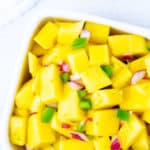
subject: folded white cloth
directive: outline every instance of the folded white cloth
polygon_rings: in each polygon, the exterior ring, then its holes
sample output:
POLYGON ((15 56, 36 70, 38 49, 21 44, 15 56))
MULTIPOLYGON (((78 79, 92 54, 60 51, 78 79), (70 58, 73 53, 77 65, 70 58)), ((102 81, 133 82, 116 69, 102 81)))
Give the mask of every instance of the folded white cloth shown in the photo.
POLYGON ((0 28, 5 25, 9 23, 10 22, 14 21, 15 19, 21 15, 25 14, 26 12, 35 6, 36 6, 36 4, 41 0, 20 0, 22 1, 18 0, 0 0, 0 28))

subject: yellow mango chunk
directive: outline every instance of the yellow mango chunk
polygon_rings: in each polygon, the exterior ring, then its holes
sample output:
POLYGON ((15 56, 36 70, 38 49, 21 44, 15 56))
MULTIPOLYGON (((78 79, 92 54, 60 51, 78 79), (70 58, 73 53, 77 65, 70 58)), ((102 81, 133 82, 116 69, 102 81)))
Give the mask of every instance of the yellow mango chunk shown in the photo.
POLYGON ((93 146, 91 142, 87 142, 73 139, 68 139, 70 140, 61 140, 58 145, 58 150, 85 150, 83 149, 88 150, 94 150, 93 146))
POLYGON ((145 111, 142 116, 142 119, 146 122, 150 124, 150 110, 146 111, 145 111))
POLYGON ((139 136, 143 131, 144 127, 143 123, 133 114, 132 116, 131 114, 129 121, 124 122, 123 126, 120 129, 118 133, 118 138, 120 142, 122 150, 123 149, 127 149, 131 146, 132 146, 133 143, 136 142, 136 141, 139 136))
POLYGON ((125 54, 142 55, 147 54, 148 52, 148 50, 146 48, 146 42, 144 38, 140 36, 134 35, 126 34, 124 35, 113 35, 108 38, 108 43, 113 55, 116 56, 121 56, 125 54))
POLYGON ((147 55, 142 57, 141 57, 135 60, 130 63, 129 64, 129 69, 134 73, 137 71, 142 70, 146 70, 147 68, 149 73, 149 68, 150 54, 147 55))
POLYGON ((41 119, 41 115, 39 114, 34 114, 29 117, 28 124, 28 137, 27 142, 29 149, 40 148, 41 148, 50 144, 51 144, 55 142, 55 135, 53 130, 51 129, 50 124, 51 123, 42 123, 41 119))
POLYGON ((83 26, 83 22, 66 22, 62 23, 58 23, 59 27, 58 34, 58 38, 57 40, 58 44, 67 45, 71 45, 73 41, 77 38, 78 38, 78 37, 82 30, 83 26))
POLYGON ((150 93, 149 95, 150 87, 150 82, 144 82, 140 83, 133 85, 127 87, 123 89, 123 99, 124 99, 121 104, 120 107, 126 110, 131 110, 141 112, 146 111, 150 109, 150 93))
POLYGON ((115 76, 124 68, 126 68, 126 65, 118 59, 116 57, 112 56, 111 59, 111 65, 112 63, 111 67, 112 65, 111 69, 112 67, 113 76, 115 76))
POLYGON ((18 108, 27 109, 29 109, 33 101, 34 97, 33 93, 32 92, 32 86, 33 80, 30 80, 26 82, 22 87, 17 94, 15 98, 15 103, 18 108))
POLYGON ((113 72, 113 75, 111 79, 112 79, 112 84, 114 88, 121 88, 129 84, 132 76, 132 74, 128 68, 126 67, 123 68, 119 71, 117 71, 119 72, 114 74, 113 72))
POLYGON ((36 77, 35 76, 39 70, 40 68, 40 64, 38 58, 30 52, 29 51, 28 56, 29 70, 30 74, 31 72, 32 77, 36 77))
POLYGON ((44 106, 44 105, 41 100, 39 96, 35 96, 30 108, 30 112, 32 113, 33 112, 41 112, 44 106))
POLYGON ((111 142, 109 138, 110 137, 101 137, 94 139, 93 142, 95 149, 96 150, 110 150, 111 146, 111 142))
MULTIPOLYGON (((71 138, 71 133, 70 135, 71 130, 70 129, 62 128, 62 122, 64 122, 58 119, 58 115, 56 112, 51 121, 51 128, 56 131, 62 135, 67 136, 65 137, 71 138)), ((68 121, 64 120, 66 124, 67 122, 68 124, 68 121)))
POLYGON ((55 150, 54 146, 47 146, 43 148, 41 149, 43 150, 55 150))
POLYGON ((89 66, 85 71, 81 73, 81 78, 88 92, 91 93, 96 91, 101 88, 107 87, 107 86, 111 85, 111 80, 109 78, 101 68, 97 65, 92 65, 94 66, 89 66))
POLYGON ((78 49, 80 50, 76 50, 72 51, 69 55, 68 53, 68 61, 70 66, 73 73, 81 72, 87 69, 88 65, 88 57, 84 49, 78 49))
POLYGON ((61 120, 66 120, 77 121, 82 120, 84 116, 84 112, 81 110, 79 105, 80 101, 80 100, 77 94, 77 90, 71 87, 70 85, 66 84, 64 87, 64 95, 61 101, 59 101, 58 106, 58 118, 61 120))
POLYGON ((26 109, 19 108, 15 108, 14 110, 14 114, 17 116, 24 117, 28 117, 29 113, 30 112, 26 109))
POLYGON ((90 64, 106 65, 109 65, 110 61, 109 60, 109 50, 107 45, 90 45, 89 48, 89 52, 90 64))
POLYGON ((119 119, 117 117, 117 110, 115 109, 110 109, 108 110, 91 111, 89 111, 88 116, 89 117, 93 119, 93 121, 89 122, 87 122, 86 127, 86 132, 88 135, 99 136, 111 136, 115 135, 118 131, 119 127, 119 119))
POLYGON ((40 95, 40 89, 41 89, 40 85, 41 79, 42 67, 41 67, 34 78, 33 79, 32 88, 32 92, 36 95, 40 95))
POLYGON ((43 67, 42 70, 41 75, 40 92, 40 97, 42 102, 46 104, 51 103, 58 102, 56 101, 60 100, 63 90, 62 83, 60 78, 60 74, 59 69, 56 65, 53 64, 47 67, 43 67))
POLYGON ((116 105, 119 105, 122 101, 123 100, 122 97, 121 91, 117 89, 105 89, 107 90, 102 90, 96 91, 96 92, 92 94, 91 98, 92 106, 93 109, 108 108, 112 107, 116 105))
POLYGON ((16 145, 23 146, 26 144, 26 139, 27 135, 26 137, 27 123, 27 118, 23 117, 15 116, 11 116, 10 119, 10 139, 12 143, 16 145))
POLYGON ((107 25, 94 23, 90 22, 86 22, 85 27, 86 30, 90 31, 91 34, 90 41, 91 42, 99 44, 105 44, 107 41, 107 39, 109 35, 110 30, 110 26, 107 25))
POLYGON ((32 48, 31 50, 32 54, 36 55, 37 56, 42 56, 46 54, 47 52, 48 51, 42 48, 42 47, 35 43, 32 48))
POLYGON ((146 129, 146 126, 140 135, 139 135, 135 142, 132 146, 132 149, 135 150, 149 150, 149 141, 146 129))
POLYGON ((52 48, 54 43, 55 43, 57 38, 58 28, 55 24, 51 22, 47 22, 45 26, 44 24, 44 28, 43 26, 42 28, 35 36, 34 41, 38 44, 44 49, 48 49, 52 48))
POLYGON ((70 46, 62 45, 56 45, 53 49, 44 56, 42 62, 43 65, 48 65, 52 63, 58 63, 62 61, 68 62, 67 61, 67 56, 70 51, 71 51, 71 47, 70 46))

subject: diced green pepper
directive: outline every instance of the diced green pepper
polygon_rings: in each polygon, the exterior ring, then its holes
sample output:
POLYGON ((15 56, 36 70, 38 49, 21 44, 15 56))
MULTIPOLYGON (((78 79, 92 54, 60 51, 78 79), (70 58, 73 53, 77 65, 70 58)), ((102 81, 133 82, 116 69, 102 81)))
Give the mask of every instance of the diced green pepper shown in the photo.
POLYGON ((130 116, 129 112, 126 111, 122 109, 118 109, 117 113, 117 117, 122 120, 127 121, 129 120, 130 116))
POLYGON ((148 51, 150 51, 150 45, 148 45, 146 46, 148 51))
POLYGON ((87 40, 87 38, 78 38, 74 40, 72 44, 72 48, 75 49, 85 48, 87 40))
POLYGON ((77 92, 79 97, 82 98, 83 98, 87 95, 87 91, 85 90, 78 90, 77 92))
POLYGON ((41 118, 42 122, 47 123, 51 120, 56 110, 53 108, 49 107, 45 107, 42 112, 42 114, 41 118))
POLYGON ((80 108, 82 108, 84 110, 88 110, 92 108, 92 104, 90 99, 86 98, 82 98, 80 102, 80 108))
POLYGON ((61 74, 60 77, 63 82, 63 83, 67 83, 68 82, 70 78, 70 74, 66 72, 65 72, 61 74))
POLYGON ((102 70, 106 73, 109 78, 113 77, 112 76, 112 71, 111 66, 107 65, 103 65, 105 66, 101 66, 102 70))
POLYGON ((77 132, 83 132, 85 130, 85 126, 83 122, 80 122, 77 126, 77 132))

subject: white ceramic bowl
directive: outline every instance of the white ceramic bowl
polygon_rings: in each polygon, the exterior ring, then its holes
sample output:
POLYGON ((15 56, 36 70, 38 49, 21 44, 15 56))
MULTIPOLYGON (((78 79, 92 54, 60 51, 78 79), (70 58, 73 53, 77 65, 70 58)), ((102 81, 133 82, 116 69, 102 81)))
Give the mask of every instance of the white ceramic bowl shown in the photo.
POLYGON ((42 10, 37 12, 36 12, 30 17, 28 23, 30 25, 26 27, 25 34, 22 41, 22 46, 20 49, 20 53, 18 56, 18 58, 14 72, 12 76, 12 82, 10 88, 8 92, 8 98, 4 101, 6 101, 2 111, 1 112, 1 117, 0 134, 1 138, 0 142, 0 150, 10 150, 14 149, 12 145, 10 144, 8 134, 8 123, 10 115, 11 114, 14 102, 14 97, 17 89, 23 78, 25 71, 21 71, 25 69, 26 57, 27 51, 29 48, 31 43, 30 42, 33 35, 38 25, 46 19, 56 18, 68 20, 75 20, 90 21, 98 23, 107 24, 111 26, 112 28, 120 30, 124 32, 138 34, 145 37, 146 38, 150 39, 150 30, 143 28, 135 26, 130 25, 128 24, 115 21, 103 18, 97 16, 93 16, 85 14, 76 13, 72 12, 62 11, 54 10, 56 11, 48 10, 42 10))

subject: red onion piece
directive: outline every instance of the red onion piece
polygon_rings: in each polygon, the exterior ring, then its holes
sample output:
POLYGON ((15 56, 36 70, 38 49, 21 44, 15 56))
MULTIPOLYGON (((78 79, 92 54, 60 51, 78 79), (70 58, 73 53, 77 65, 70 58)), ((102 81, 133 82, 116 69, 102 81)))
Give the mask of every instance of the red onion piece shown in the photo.
POLYGON ((60 71, 65 72, 70 72, 71 70, 69 66, 66 62, 61 62, 61 63, 57 65, 60 67, 60 71))
POLYGON ((120 150, 120 144, 118 138, 116 138, 112 140, 111 146, 111 150, 120 150))
POLYGON ((82 30, 80 34, 81 39, 82 38, 86 38, 89 39, 91 35, 91 33, 87 30, 82 30))
POLYGON ((30 112, 29 115, 33 115, 37 114, 37 112, 30 112))
POLYGON ((131 54, 124 54, 121 58, 121 60, 125 61, 129 61, 133 59, 135 57, 131 54))
POLYGON ((144 70, 138 70, 140 71, 135 72, 131 79, 131 84, 134 84, 138 82, 139 80, 143 79, 146 75, 146 71, 144 70))
POLYGON ((71 125, 66 123, 62 123, 61 127, 64 128, 68 129, 69 127, 70 129, 71 125))
POLYGON ((70 80, 75 81, 81 82, 81 78, 79 74, 75 73, 77 74, 74 74, 70 76, 70 80))
POLYGON ((73 138, 83 141, 89 141, 85 134, 76 132, 71 132, 71 134, 72 138, 73 138))
POLYGON ((84 89, 85 88, 83 84, 78 82, 79 81, 72 81, 74 80, 68 82, 68 84, 73 88, 80 90, 80 89, 84 89))

